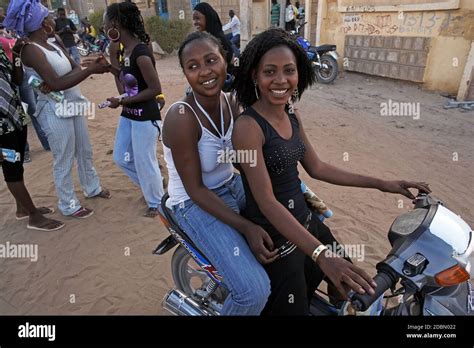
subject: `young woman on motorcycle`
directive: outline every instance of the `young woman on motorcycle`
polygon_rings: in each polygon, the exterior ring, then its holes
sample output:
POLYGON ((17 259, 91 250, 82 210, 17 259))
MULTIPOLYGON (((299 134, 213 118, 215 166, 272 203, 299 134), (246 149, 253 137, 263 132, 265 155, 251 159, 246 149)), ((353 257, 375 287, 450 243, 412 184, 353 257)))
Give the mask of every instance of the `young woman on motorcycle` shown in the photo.
POLYGON ((430 192, 427 184, 418 182, 388 181, 350 173, 321 161, 306 135, 299 114, 288 101, 295 102, 315 80, 313 69, 304 51, 290 35, 281 29, 270 29, 256 36, 247 46, 242 55, 235 82, 237 98, 245 110, 235 123, 232 140, 236 151, 256 151, 256 165, 245 163, 240 164, 247 203, 242 215, 258 224, 268 231, 276 248, 291 242, 297 246, 295 250, 265 267, 272 284, 271 296, 262 314, 283 315, 304 315, 308 313, 310 298, 325 275, 346 300, 349 288, 360 293, 372 293, 375 285, 366 272, 327 249, 324 245, 336 243, 330 231, 307 207, 301 188, 297 166, 299 162, 312 178, 338 185, 371 188, 376 188, 384 192, 398 193, 414 199, 408 188, 415 188, 425 192, 430 192))
POLYGON ((222 154, 232 149, 231 136, 235 117, 240 111, 234 98, 229 94, 222 93, 227 67, 225 53, 218 39, 205 32, 194 32, 188 36, 179 49, 180 64, 192 91, 170 107, 165 118, 163 129, 163 146, 169 174, 168 190, 170 197, 169 203, 181 227, 221 274, 230 293, 223 305, 221 315, 258 315, 264 307, 270 292, 270 284, 267 274, 256 258, 263 263, 272 261, 277 253, 270 251, 273 246, 268 235, 262 228, 238 215, 245 201, 240 176, 234 174, 232 162, 224 160, 222 154))

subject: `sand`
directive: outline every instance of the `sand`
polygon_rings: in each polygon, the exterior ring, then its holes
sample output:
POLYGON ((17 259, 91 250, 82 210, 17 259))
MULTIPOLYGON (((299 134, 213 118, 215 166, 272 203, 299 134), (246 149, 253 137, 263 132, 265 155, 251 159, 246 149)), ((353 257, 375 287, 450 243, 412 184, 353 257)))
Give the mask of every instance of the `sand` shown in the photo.
MULTIPOLYGON (((112 199, 84 200, 75 173, 74 178, 77 192, 83 204, 95 210, 95 215, 85 220, 66 218, 55 212, 54 217, 63 220, 67 225, 63 230, 48 233, 26 230, 26 221, 16 221, 14 201, 2 179, 0 186, 0 244, 38 244, 38 260, 7 258, 0 259, 0 314, 168 314, 161 307, 162 298, 173 285, 170 268, 171 252, 163 256, 152 255, 154 247, 169 234, 158 220, 141 217, 146 207, 140 190, 115 165, 111 154, 119 110, 96 110, 95 118, 87 120, 94 151, 94 162, 103 186, 111 190, 112 199)), ((307 92, 298 106, 302 114, 304 126, 321 159, 344 169, 387 179, 403 179, 429 182, 435 194, 473 227, 474 221, 472 189, 474 166, 474 140, 473 112, 442 109, 445 98, 436 93, 423 91, 418 85, 355 74, 344 74, 331 86, 317 85, 307 92), (390 101, 420 103, 420 118, 380 116, 381 104, 390 101)), ((311 180, 304 172, 301 178, 326 201, 336 215, 326 222, 343 244, 364 244, 366 259, 358 264, 371 274, 375 273, 375 264, 384 258, 390 249, 386 234, 394 218, 411 208, 410 201, 403 197, 374 190, 340 187, 311 180)), ((33 162, 25 165, 25 182, 37 205, 55 206, 57 201, 52 178, 52 153, 43 151, 31 126, 29 137, 33 162)), ((158 62, 160 76, 168 106, 182 95, 186 85, 176 57, 166 57, 158 62)), ((91 77, 81 84, 83 94, 97 104, 109 97, 117 94, 114 82, 110 74, 91 77)), ((164 165, 161 144, 158 159, 164 165)))

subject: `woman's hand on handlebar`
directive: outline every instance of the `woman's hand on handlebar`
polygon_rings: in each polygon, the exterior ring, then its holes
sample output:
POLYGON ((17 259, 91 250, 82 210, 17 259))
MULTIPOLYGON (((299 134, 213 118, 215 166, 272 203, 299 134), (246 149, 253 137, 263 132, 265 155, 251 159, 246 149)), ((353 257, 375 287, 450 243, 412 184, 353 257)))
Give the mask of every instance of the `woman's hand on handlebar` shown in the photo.
POLYGON ((274 246, 272 241, 270 237, 266 231, 258 225, 252 223, 248 225, 243 234, 246 238, 251 250, 259 262, 263 264, 268 264, 272 262, 277 259, 278 255, 278 250, 274 250, 274 246))
POLYGON ((317 259, 317 263, 321 269, 334 285, 341 294, 345 300, 349 300, 348 295, 349 290, 351 289, 358 293, 363 294, 368 293, 372 295, 376 292, 374 291, 376 284, 368 274, 360 268, 356 266, 344 259, 333 254, 330 250, 325 250, 317 259))
POLYGON ((414 182, 401 180, 387 181, 383 180, 379 188, 382 192, 386 192, 395 193, 401 194, 413 200, 416 197, 408 189, 413 188, 418 189, 421 193, 425 193, 427 194, 431 193, 431 189, 429 188, 429 184, 422 182, 414 182))

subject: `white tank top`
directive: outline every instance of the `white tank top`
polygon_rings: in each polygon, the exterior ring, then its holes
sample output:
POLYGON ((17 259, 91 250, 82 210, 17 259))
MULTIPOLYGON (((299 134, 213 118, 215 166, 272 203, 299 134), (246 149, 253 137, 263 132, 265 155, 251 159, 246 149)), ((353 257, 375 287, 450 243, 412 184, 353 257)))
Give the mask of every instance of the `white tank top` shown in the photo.
MULTIPOLYGON (((223 152, 233 150, 231 139, 234 121, 232 110, 226 94, 224 93, 226 102, 230 111, 231 119, 229 127, 224 137, 218 137, 204 127, 192 106, 185 102, 179 101, 171 105, 169 109, 176 104, 184 104, 192 110, 200 125, 202 132, 201 137, 198 142, 198 148, 202 172, 202 180, 204 185, 210 189, 214 189, 220 187, 233 177, 233 164, 229 162, 223 161, 223 152)), ((171 206, 177 205, 190 199, 175 166, 170 147, 169 149, 163 142, 164 158, 166 162, 169 176, 168 191, 170 198, 166 205, 171 206)), ((205 114, 213 127, 218 130, 213 121, 205 114)))
MULTIPOLYGON (((56 45, 49 41, 48 44, 55 49, 55 51, 51 51, 34 42, 31 43, 40 49, 45 55, 48 62, 59 77, 63 76, 73 70, 71 64, 62 50, 56 45)), ((79 101, 88 102, 86 98, 82 96, 79 84, 64 91, 64 100, 68 102, 77 102, 79 101)), ((42 101, 52 102, 52 103, 56 104, 56 102, 46 95, 38 92, 38 103, 42 101)), ((34 69, 25 65, 25 69, 28 74, 40 78, 34 69)), ((64 115, 58 114, 61 110, 67 108, 55 108, 57 113, 59 117, 70 117, 65 110, 64 115)))

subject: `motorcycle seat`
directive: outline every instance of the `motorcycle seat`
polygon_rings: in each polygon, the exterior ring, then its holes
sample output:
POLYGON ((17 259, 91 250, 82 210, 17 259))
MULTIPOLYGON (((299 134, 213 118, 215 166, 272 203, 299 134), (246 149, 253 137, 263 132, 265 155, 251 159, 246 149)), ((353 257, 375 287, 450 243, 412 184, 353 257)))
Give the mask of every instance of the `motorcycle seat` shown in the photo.
POLYGON ((326 44, 325 45, 317 46, 311 46, 311 48, 310 49, 318 52, 322 52, 335 51, 336 49, 336 45, 326 44))

